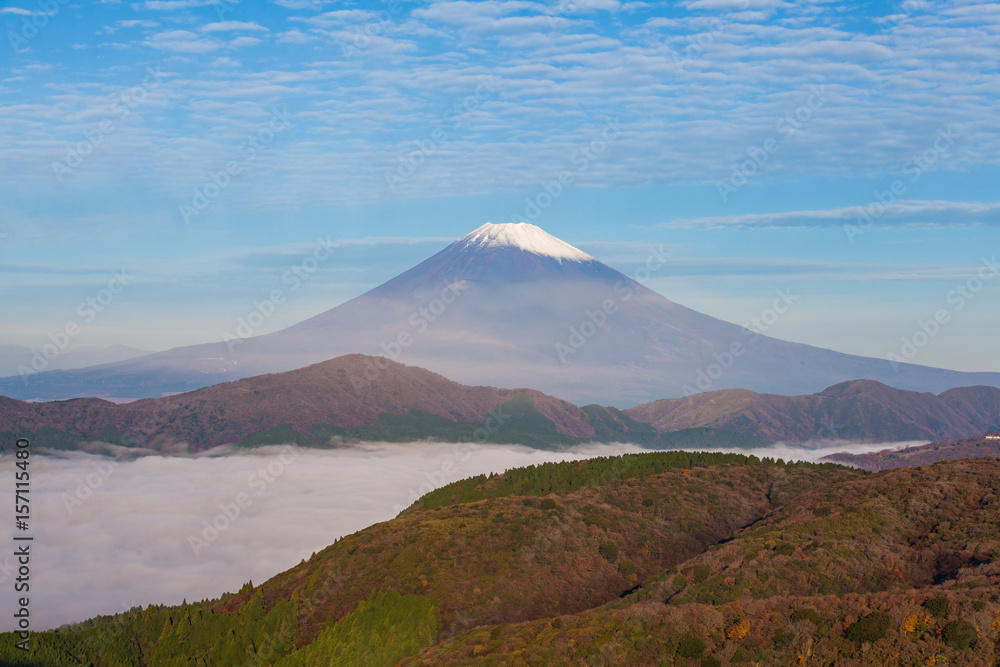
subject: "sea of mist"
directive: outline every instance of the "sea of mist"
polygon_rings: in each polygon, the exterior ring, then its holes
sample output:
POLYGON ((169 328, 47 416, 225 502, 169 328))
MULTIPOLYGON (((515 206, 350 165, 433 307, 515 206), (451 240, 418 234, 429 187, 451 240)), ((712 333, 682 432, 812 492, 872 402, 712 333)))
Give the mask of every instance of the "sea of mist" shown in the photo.
MULTIPOLYGON (((251 580, 256 584, 298 563, 342 536, 391 518, 427 490, 470 476, 539 463, 647 451, 635 445, 586 445, 562 452, 541 451, 515 445, 422 443, 371 443, 328 451, 282 446, 246 451, 216 450, 213 456, 185 457, 147 456, 128 461, 81 453, 46 455, 36 452, 31 458, 31 561, 30 602, 32 629, 40 630, 153 603, 175 604, 216 597, 251 580)), ((865 452, 922 443, 877 444, 812 447, 777 445, 751 451, 758 456, 814 461, 837 451, 865 452)), ((0 632, 13 629, 15 564, 11 548, 0 551, 0 632)), ((13 495, 14 458, 0 456, 0 477, 13 495)), ((14 526, 13 502, 2 503, 4 526, 14 526)), ((14 529, 7 528, 9 545, 14 529)))

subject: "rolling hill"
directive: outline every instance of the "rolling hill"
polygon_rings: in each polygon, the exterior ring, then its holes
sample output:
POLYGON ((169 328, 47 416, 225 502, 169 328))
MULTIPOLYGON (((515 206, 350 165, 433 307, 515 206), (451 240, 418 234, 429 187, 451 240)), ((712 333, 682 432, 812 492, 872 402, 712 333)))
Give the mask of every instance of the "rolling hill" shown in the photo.
POLYGON ((292 442, 308 446, 333 446, 347 440, 415 441, 430 438, 446 441, 516 443, 539 447, 553 447, 597 440, 696 446, 753 446, 765 443, 757 438, 701 428, 669 436, 614 409, 594 405, 581 408, 534 390, 463 386, 427 370, 374 357, 349 355, 298 370, 249 378, 159 399, 146 399, 120 405, 95 398, 32 404, 0 396, 0 432, 9 446, 14 435, 28 437, 39 447, 78 448, 91 441, 168 453, 199 452, 224 444, 251 446, 292 442))

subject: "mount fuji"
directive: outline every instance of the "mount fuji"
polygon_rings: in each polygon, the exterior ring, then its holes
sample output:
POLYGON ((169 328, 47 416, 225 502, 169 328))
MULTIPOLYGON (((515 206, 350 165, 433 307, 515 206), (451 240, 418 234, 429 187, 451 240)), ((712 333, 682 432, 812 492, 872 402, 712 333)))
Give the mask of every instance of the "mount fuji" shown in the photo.
MULTIPOLYGON (((27 400, 47 400, 86 396, 118 398, 154 397, 262 374, 291 370, 350 353, 378 355, 410 365, 421 366, 461 383, 507 387, 530 387, 578 404, 593 402, 627 407, 655 399, 684 396, 702 391, 734 388, 788 395, 812 393, 846 380, 871 379, 898 388, 938 393, 957 386, 982 385, 1000 386, 1000 373, 966 373, 856 356, 768 337, 680 306, 531 223, 486 224, 418 265, 361 296, 286 329, 264 335, 177 348, 124 361, 87 368, 0 379, 0 394, 27 400)), ((382 372, 376 359, 352 380, 359 389, 382 372)), ((667 259, 652 253, 648 269, 667 259)))

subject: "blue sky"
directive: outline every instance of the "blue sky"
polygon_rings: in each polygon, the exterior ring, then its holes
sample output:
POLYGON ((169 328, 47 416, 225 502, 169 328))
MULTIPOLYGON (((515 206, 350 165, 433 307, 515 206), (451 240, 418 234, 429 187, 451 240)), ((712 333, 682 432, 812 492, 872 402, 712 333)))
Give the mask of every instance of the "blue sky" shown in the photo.
POLYGON ((80 325, 72 346, 124 344, 151 350, 220 339, 324 240, 340 244, 268 320, 264 331, 279 329, 343 302, 399 273, 485 222, 531 221, 628 274, 656 248, 665 247, 673 259, 646 284, 681 304, 741 324, 767 311, 778 290, 790 290, 799 300, 766 330, 771 336, 882 358, 918 337, 915 362, 964 370, 1000 370, 996 339, 1000 278, 987 264, 1000 247, 1000 4, 976 2, 790 2, 783 0, 691 0, 670 4, 608 0, 441 2, 377 2, 156 0, 91 3, 21 0, 0 4, 0 166, 0 342, 39 348, 70 322, 80 325), (92 319, 79 314, 87 298, 108 300, 92 319), (924 340, 920 326, 944 311, 946 321, 924 340), (107 292, 115 271, 125 269, 127 286, 107 292))

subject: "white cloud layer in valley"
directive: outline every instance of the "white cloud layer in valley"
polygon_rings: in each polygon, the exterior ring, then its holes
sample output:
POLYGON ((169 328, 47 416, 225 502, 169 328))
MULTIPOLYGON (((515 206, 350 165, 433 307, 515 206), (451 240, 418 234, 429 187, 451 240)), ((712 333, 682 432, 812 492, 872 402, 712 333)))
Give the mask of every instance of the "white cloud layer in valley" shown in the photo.
MULTIPOLYGON (((31 459, 31 571, 30 590, 32 629, 40 630, 153 603, 173 604, 216 597, 252 579, 257 585, 346 535, 395 516, 401 507, 432 488, 470 476, 550 461, 578 459, 644 451, 635 445, 590 445, 563 452, 545 452, 520 446, 426 443, 401 444, 378 443, 332 451, 274 447, 224 456, 189 458, 146 457, 127 462, 79 453, 59 458, 35 455, 31 459), (212 522, 224 527, 215 537, 205 524, 212 522), (238 516, 232 509, 242 504, 238 516)), ((781 445, 753 451, 759 456, 812 461, 837 451, 873 451, 901 445, 876 445, 851 445, 810 449, 781 445)), ((0 559, 0 631, 12 631, 14 560, 7 549, 0 559)), ((0 457, 0 479, 13 481, 14 459, 0 457)), ((14 526, 13 503, 4 503, 2 518, 5 526, 14 526)))

